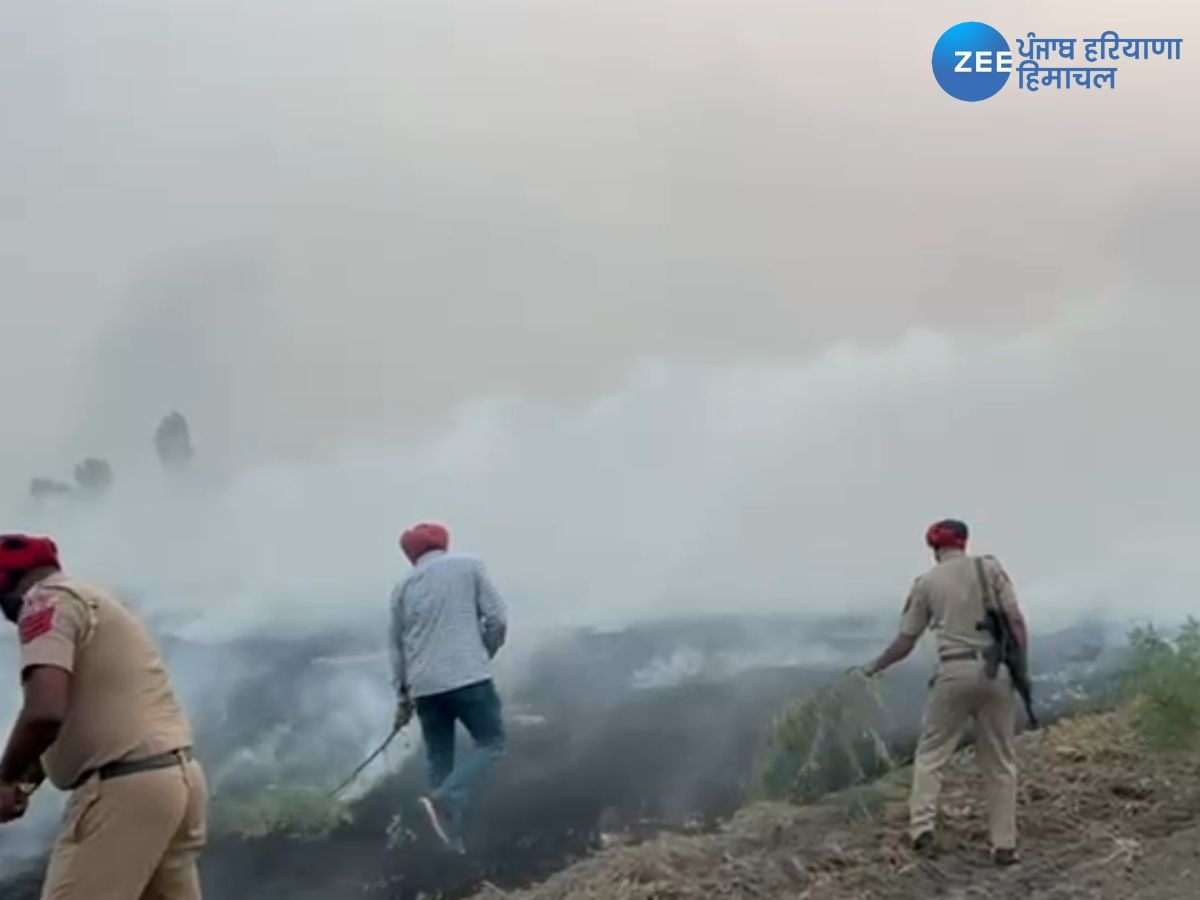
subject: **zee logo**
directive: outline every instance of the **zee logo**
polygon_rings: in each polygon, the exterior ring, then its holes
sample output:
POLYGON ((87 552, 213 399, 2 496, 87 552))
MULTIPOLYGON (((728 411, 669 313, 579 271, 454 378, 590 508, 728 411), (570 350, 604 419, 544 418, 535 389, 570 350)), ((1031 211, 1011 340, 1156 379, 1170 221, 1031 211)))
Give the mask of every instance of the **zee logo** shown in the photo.
POLYGON ((932 66, 935 79, 945 92, 956 99, 971 102, 987 99, 1001 90, 1007 82, 1013 69, 1013 55, 1006 39, 995 28, 979 22, 964 22, 951 27, 938 40, 932 53, 932 66))
POLYGON ((989 51, 967 51, 955 51, 955 56, 959 58, 959 62, 954 69, 954 73, 1010 73, 1013 69, 1013 60, 1012 53, 1008 51, 993 52, 989 51), (972 69, 972 56, 976 58, 972 69))

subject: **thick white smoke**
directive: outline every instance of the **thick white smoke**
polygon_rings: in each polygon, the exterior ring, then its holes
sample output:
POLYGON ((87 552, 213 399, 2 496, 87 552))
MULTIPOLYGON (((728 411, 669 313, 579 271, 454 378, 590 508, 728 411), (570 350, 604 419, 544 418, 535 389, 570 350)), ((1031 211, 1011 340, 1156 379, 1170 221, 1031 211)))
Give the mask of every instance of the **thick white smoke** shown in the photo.
MULTIPOLYGON (((63 15, 29 0, 0 32, 0 97, 13 115, 0 149, 1 241, 6 344, 0 371, 10 385, 2 496, 93 453, 111 458, 117 486, 104 503, 39 511, 0 501, 0 528, 52 532, 71 571, 111 586, 151 615, 158 629, 195 641, 369 630, 382 634, 388 590, 405 569, 395 538, 415 518, 448 522, 458 547, 484 555, 513 610, 509 674, 545 628, 679 614, 738 612, 876 613, 890 624, 911 578, 929 562, 919 536, 932 517, 961 515, 1011 570, 1036 631, 1088 616, 1174 620, 1196 608, 1200 431, 1189 386, 1198 382, 1194 184, 1195 128, 1163 107, 1195 87, 1195 67, 1145 66, 1103 104, 994 102, 979 116, 947 102, 930 80, 926 53, 960 5, 663 2, 378 4, 208 3, 63 15), (193 484, 170 487, 147 455, 153 426, 176 404, 191 418, 200 455, 193 484)), ((338 670, 294 699, 297 723, 328 715, 328 733, 368 750, 391 711, 381 658, 338 670)), ((979 14, 1012 32, 1102 30, 1120 10, 1110 1, 1079 11, 1005 2, 979 14)), ((217 707, 254 668, 179 657, 172 673, 189 710, 217 707)), ((216 784, 295 763, 296 734, 269 728, 213 776, 216 784)), ((745 662, 678 655, 630 676, 657 685, 718 665, 732 672, 745 662)), ((1138 10, 1141 33, 1176 33, 1196 16, 1181 7, 1138 10)), ((58 799, 39 797, 36 823, 0 832, 0 853, 50 826, 58 799)), ((13 635, 0 629, 0 671, 15 671, 13 635)), ((10 721, 20 695, 0 690, 0 725, 10 721)))
POLYGON ((1184 410, 1185 381, 1196 373, 1183 326, 1197 317, 1167 298, 1109 297, 1069 306, 1048 325, 1014 337, 984 339, 918 331, 881 350, 842 345, 804 362, 717 367, 649 362, 632 370, 621 390, 575 406, 502 396, 461 406, 438 434, 389 448, 346 448, 328 458, 257 466, 219 484, 165 494, 157 472, 126 469, 108 502, 51 522, 8 516, 10 525, 53 530, 72 570, 127 589, 193 638, 382 625, 388 590, 405 568, 395 542, 401 527, 426 516, 449 523, 457 547, 484 555, 513 605, 516 639, 536 627, 684 613, 895 611, 911 577, 927 563, 919 536, 928 519, 959 515, 975 526, 978 547, 999 554, 1012 570, 1036 624, 1048 628, 1087 611, 1175 618, 1193 608, 1195 509, 1200 479, 1190 462, 1200 431, 1184 410), (1160 323, 1169 315, 1182 329, 1165 333, 1160 323))
MULTIPOLYGON (((585 402, 559 403, 501 395, 461 405, 435 433, 386 447, 345 447, 324 457, 259 464, 211 481, 201 465, 190 484, 172 485, 146 461, 113 459, 120 475, 111 495, 99 503, 9 509, 3 526, 53 533, 72 572, 116 588, 166 632, 201 643, 248 636, 299 638, 338 631, 377 632, 382 655, 387 593, 406 568, 395 542, 400 529, 418 518, 437 517, 452 526, 456 547, 483 554, 511 605, 514 637, 501 675, 510 674, 543 631, 562 625, 602 624, 681 614, 746 612, 877 613, 884 624, 894 617, 910 578, 928 563, 919 535, 930 518, 958 514, 973 523, 978 548, 998 553, 1009 566, 1036 630, 1046 631, 1082 618, 1177 620, 1194 609, 1200 480, 1193 464, 1200 435, 1186 396, 1200 369, 1190 345, 1199 314, 1166 284, 1149 291, 1120 290, 1064 306, 1042 326, 1002 337, 915 330, 886 347, 839 344, 806 360, 717 366, 651 360, 632 368, 620 389, 585 402)), ((212 773, 217 787, 290 769, 328 772, 369 749, 384 731, 391 707, 383 655, 361 663, 331 663, 328 680, 294 695, 295 724, 264 729, 212 773), (305 741, 317 721, 321 740, 305 741)), ((251 672, 244 661, 217 668, 194 660, 177 664, 174 677, 189 710, 213 709, 251 672)), ((737 668, 746 661, 677 657, 629 674, 633 686, 677 681, 699 665, 737 668)), ((60 801, 50 795, 37 801, 36 820, 4 836, 3 852, 21 854, 45 839, 60 801)), ((0 694, 0 720, 9 720, 19 699, 15 691, 0 694)), ((4 635, 0 656, 14 657, 12 634, 4 635)), ((820 644, 796 652, 827 658, 820 644)))

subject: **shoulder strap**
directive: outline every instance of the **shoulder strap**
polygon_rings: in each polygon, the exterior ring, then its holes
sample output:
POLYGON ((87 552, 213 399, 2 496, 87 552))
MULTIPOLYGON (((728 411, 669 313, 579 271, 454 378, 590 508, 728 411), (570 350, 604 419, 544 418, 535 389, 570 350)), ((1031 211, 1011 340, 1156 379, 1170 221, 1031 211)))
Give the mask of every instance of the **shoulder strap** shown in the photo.
POLYGON ((974 564, 977 578, 982 594, 984 607, 986 611, 995 611, 996 607, 992 590, 986 574, 982 557, 974 557, 974 564))

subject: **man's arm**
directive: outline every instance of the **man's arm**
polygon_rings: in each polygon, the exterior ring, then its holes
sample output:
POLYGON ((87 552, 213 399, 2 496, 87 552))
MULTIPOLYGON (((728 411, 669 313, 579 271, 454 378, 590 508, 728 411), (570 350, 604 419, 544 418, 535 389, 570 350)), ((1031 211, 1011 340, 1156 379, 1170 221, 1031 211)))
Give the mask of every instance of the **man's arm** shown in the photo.
POLYGON ((25 602, 18 623, 24 703, 9 738, 5 752, 0 761, 0 784, 11 785, 24 781, 57 737, 68 710, 77 643, 88 627, 88 615, 80 602, 55 589, 36 590, 25 602))
POLYGON ((993 557, 988 557, 988 572, 1000 609, 1008 620, 1013 635, 1022 651, 1029 652, 1029 639, 1027 623, 1018 602, 1012 582, 1001 564, 993 557))
POLYGON ((64 669, 48 665, 41 665, 26 670, 24 681, 24 704, 10 735, 0 766, 0 784, 15 785, 28 780, 30 773, 38 771, 40 759, 58 737, 69 703, 71 674, 64 669))
POLYGON ((505 603, 492 582, 484 566, 480 564, 476 571, 477 581, 476 602, 482 640, 490 658, 495 656, 506 642, 507 628, 507 612, 505 603))
POLYGON ((913 585, 908 595, 902 615, 898 634, 879 656, 865 668, 864 673, 869 677, 873 677, 908 657, 915 647, 921 635, 928 626, 930 617, 929 609, 918 580, 913 585))
POLYGON ((411 720, 415 709, 407 677, 406 653, 404 647, 404 616, 403 597, 404 583, 396 587, 391 597, 389 639, 389 648, 393 672, 393 686, 397 695, 397 704, 394 721, 394 728, 398 730, 406 726, 411 720))
POLYGON ((389 650, 391 658, 393 676, 392 681, 398 696, 403 697, 408 694, 406 659, 404 645, 403 584, 394 589, 390 599, 390 629, 389 650))
POLYGON ((903 660, 911 654, 917 643, 917 639, 907 634, 899 633, 877 659, 868 665, 864 671, 868 677, 872 677, 882 672, 903 660))

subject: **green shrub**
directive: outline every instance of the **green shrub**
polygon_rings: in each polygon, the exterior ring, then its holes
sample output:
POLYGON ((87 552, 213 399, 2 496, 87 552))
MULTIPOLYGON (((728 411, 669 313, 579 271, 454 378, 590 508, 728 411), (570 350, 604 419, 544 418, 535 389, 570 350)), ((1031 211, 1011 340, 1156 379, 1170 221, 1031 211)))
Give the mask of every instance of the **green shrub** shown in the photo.
POLYGON ((875 684, 861 677, 852 676, 825 686, 804 697, 771 724, 751 775, 748 790, 749 799, 806 803, 830 792, 877 778, 891 767, 891 758, 879 731, 882 708, 875 684))
POLYGON ((224 798, 214 798, 213 819, 214 831, 237 834, 247 837, 262 837, 272 834, 308 837, 323 837, 350 820, 347 807, 340 801, 319 790, 301 787, 269 786, 254 794, 237 794, 224 798))
POLYGON ((1131 701, 1135 724, 1141 737, 1148 745, 1157 749, 1176 750, 1200 749, 1200 621, 1191 617, 1174 639, 1168 639, 1152 626, 1135 629, 1130 636, 1130 659, 1124 686, 1131 701))

